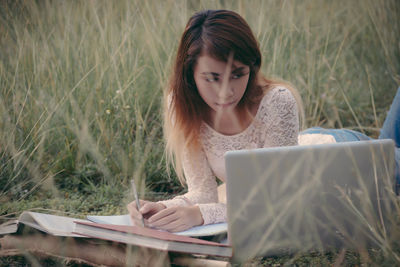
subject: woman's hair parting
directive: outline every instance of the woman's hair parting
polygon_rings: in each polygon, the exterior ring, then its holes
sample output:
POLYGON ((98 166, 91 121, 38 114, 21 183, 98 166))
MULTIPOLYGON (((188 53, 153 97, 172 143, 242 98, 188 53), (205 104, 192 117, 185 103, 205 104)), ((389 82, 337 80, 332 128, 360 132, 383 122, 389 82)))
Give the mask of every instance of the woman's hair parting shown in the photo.
POLYGON ((181 182, 185 182, 181 165, 183 149, 192 150, 200 149, 199 134, 201 124, 207 114, 207 105, 200 96, 194 80, 194 70, 198 57, 205 54, 221 61, 228 62, 228 58, 233 54, 233 59, 250 67, 248 84, 244 95, 238 105, 239 110, 245 111, 254 103, 258 102, 268 88, 275 83, 262 77, 259 73, 261 65, 261 55, 258 43, 246 21, 238 14, 232 11, 224 10, 205 10, 194 14, 189 20, 183 33, 180 41, 168 88, 165 93, 164 100, 164 127, 166 142, 166 154, 168 166, 172 163, 181 182))

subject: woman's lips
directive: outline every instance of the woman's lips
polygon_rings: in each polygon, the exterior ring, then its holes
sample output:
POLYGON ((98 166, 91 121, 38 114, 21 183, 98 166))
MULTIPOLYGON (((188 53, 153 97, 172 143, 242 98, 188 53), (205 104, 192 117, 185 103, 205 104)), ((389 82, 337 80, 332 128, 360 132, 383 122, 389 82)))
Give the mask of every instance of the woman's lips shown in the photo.
POLYGON ((232 102, 222 103, 216 103, 217 106, 225 108, 226 107, 228 107, 234 104, 236 102, 234 101, 230 101, 232 102))

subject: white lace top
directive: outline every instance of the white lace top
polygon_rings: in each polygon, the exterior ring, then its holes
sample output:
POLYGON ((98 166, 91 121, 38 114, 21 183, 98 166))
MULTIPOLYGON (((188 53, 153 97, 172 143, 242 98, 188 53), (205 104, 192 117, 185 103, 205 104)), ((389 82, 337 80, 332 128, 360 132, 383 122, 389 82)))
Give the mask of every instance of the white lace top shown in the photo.
POLYGON ((201 126, 200 135, 202 146, 202 152, 195 155, 184 153, 183 167, 188 187, 188 192, 182 196, 178 196, 170 200, 160 201, 167 207, 177 206, 198 205, 199 207, 205 224, 224 222, 227 220, 226 215, 226 205, 218 202, 217 183, 216 178, 220 179, 222 182, 226 182, 226 176, 224 159, 224 155, 227 151, 234 150, 282 146, 297 145, 298 139, 299 124, 297 107, 295 99, 289 90, 283 87, 275 87, 267 92, 261 101, 260 105, 254 119, 247 129, 240 133, 235 135, 224 135, 217 132, 205 123, 201 126))

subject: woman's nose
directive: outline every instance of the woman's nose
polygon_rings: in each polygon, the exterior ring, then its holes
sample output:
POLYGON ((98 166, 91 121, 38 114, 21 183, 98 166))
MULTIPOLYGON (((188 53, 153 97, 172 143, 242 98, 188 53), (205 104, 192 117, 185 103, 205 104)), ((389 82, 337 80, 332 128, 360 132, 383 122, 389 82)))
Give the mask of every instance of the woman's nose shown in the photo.
POLYGON ((219 97, 221 99, 228 99, 234 95, 234 89, 232 84, 230 83, 228 83, 227 86, 223 86, 219 92, 218 98, 219 97))

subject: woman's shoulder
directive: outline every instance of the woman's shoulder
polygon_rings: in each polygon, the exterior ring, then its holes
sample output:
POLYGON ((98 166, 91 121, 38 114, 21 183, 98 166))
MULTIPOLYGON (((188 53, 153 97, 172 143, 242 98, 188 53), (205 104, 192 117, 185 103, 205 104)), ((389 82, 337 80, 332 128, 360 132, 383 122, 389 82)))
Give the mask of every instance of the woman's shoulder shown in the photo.
POLYGON ((296 102, 295 98, 290 89, 283 85, 276 85, 265 92, 260 104, 260 108, 271 109, 278 107, 283 106, 291 105, 296 102))
POLYGON ((282 85, 278 85, 271 88, 266 91, 261 101, 256 117, 258 121, 265 125, 269 125, 274 122, 285 120, 286 121, 298 118, 298 109, 296 100, 290 89, 282 85))

